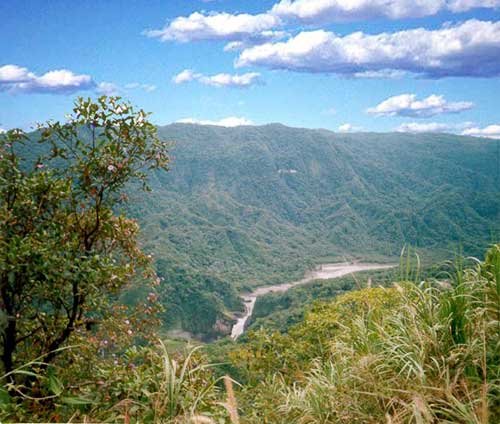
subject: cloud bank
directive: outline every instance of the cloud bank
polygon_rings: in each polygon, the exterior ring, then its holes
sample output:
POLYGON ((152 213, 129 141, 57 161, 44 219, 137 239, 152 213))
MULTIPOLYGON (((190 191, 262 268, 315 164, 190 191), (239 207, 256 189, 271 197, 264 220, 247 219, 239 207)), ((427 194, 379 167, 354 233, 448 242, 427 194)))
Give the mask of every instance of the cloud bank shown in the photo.
POLYGON ((478 127, 471 122, 455 123, 440 123, 436 122, 424 123, 411 122, 407 123, 404 123, 394 130, 398 132, 421 133, 453 133, 467 136, 471 136, 485 138, 500 139, 500 125, 496 124, 490 125, 483 128, 478 127))
POLYGON ((399 126, 395 131, 399 132, 420 133, 425 133, 448 132, 452 132, 457 130, 457 126, 450 124, 433 122, 427 123, 421 123, 411 122, 409 123, 405 123, 399 126))
POLYGON ((381 18, 394 19, 417 18, 434 15, 443 11, 449 11, 453 13, 464 12, 476 8, 495 8, 500 7, 500 0, 294 0, 282 0, 271 8, 271 13, 285 20, 297 20, 303 23, 314 24, 322 24, 369 20, 381 18))
POLYGON ((65 69, 49 71, 42 75, 38 76, 26 68, 15 65, 9 64, 0 67, 0 91, 4 91, 12 93, 32 93, 55 94, 70 94, 82 90, 88 90, 96 88, 96 84, 89 75, 83 74, 79 75, 65 69))
POLYGON ((472 19, 455 26, 446 26, 438 30, 416 29, 373 35, 358 32, 343 36, 339 36, 334 33, 322 30, 302 32, 286 41, 274 43, 267 43, 242 50, 236 62, 236 67, 251 66, 260 66, 272 69, 280 69, 303 72, 324 73, 353 77, 360 73, 392 70, 407 72, 430 78, 457 77, 495 77, 500 75, 500 22, 481 21, 472 19))
POLYGON ((489 126, 482 128, 475 127, 469 128, 463 131, 461 135, 465 135, 479 137, 485 137, 497 139, 500 139, 500 125, 489 125, 489 126))
POLYGON ((458 113, 475 107, 473 103, 464 101, 458 102, 448 102, 442 95, 433 95, 418 101, 416 94, 404 94, 388 98, 376 106, 367 110, 368 113, 380 116, 398 116, 405 117, 426 118, 438 115, 454 113, 458 113))
POLYGON ((165 42, 172 41, 184 43, 195 41, 220 40, 230 42, 227 47, 228 50, 240 48, 246 44, 259 44, 276 40, 284 37, 286 33, 276 29, 281 28, 290 22, 317 25, 344 22, 371 20, 379 18, 396 19, 416 18, 434 15, 443 11, 454 13, 459 13, 478 8, 500 8, 500 0, 281 0, 266 12, 254 15, 245 13, 237 14, 232 14, 224 12, 195 12, 187 16, 180 16, 168 22, 163 28, 143 31, 145 35, 165 42))

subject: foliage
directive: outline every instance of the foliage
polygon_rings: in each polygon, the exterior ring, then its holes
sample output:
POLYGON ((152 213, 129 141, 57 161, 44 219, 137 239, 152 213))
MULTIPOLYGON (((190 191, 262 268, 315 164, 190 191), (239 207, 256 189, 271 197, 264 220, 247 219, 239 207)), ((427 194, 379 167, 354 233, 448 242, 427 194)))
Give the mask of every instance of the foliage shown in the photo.
POLYGON ((177 330, 188 329, 197 339, 208 340, 215 338, 221 334, 230 332, 233 321, 228 311, 242 311, 242 305, 236 288, 226 281, 210 275, 206 275, 200 272, 196 273, 174 265, 162 259, 157 259, 156 264, 157 275, 162 280, 157 290, 159 296, 158 301, 165 307, 165 311, 161 316, 164 327, 177 330))
MULTIPOLYGON (((359 272, 343 277, 326 280, 318 280, 305 285, 300 285, 281 293, 271 293, 258 297, 248 325, 248 330, 256 330, 262 327, 286 333, 293 325, 303 321, 304 317, 312 302, 331 300, 346 292, 364 287, 388 287, 398 280, 410 280, 418 283, 422 280, 431 279, 449 280, 455 268, 453 261, 438 262, 432 265, 423 265, 419 263, 417 254, 411 255, 411 259, 405 254, 399 269, 396 267, 384 270, 359 272)), ((411 251, 406 248, 407 254, 411 251)))
POLYGON ((500 260, 499 245, 490 248, 484 263, 478 263, 471 269, 459 271, 451 287, 426 282, 418 285, 403 282, 390 289, 377 288, 365 289, 341 296, 332 303, 313 308, 304 321, 283 336, 260 331, 249 343, 233 353, 235 363, 242 361, 252 377, 241 394, 247 422, 300 423, 374 422, 441 422, 480 423, 497 422, 500 418, 500 342, 498 282, 498 264, 500 260), (255 409, 254 405, 262 405, 263 410, 255 409))
POLYGON ((327 131, 290 128, 277 124, 254 127, 227 128, 184 124, 175 124, 157 128, 161 138, 177 141, 171 150, 175 160, 170 172, 156 171, 149 174, 152 193, 142 194, 133 183, 126 192, 132 200, 127 206, 127 214, 136 218, 140 224, 144 249, 158 258, 157 268, 164 279, 161 284, 162 302, 171 294, 166 302, 165 329, 184 330, 201 339, 208 340, 227 334, 232 312, 242 308, 234 293, 257 286, 299 280, 314 264, 359 259, 377 261, 397 258, 404 244, 415 246, 422 254, 422 264, 452 258, 458 245, 462 245, 464 255, 480 255, 500 233, 498 215, 500 208, 499 183, 496 177, 496 141, 440 134, 338 134, 327 131))
MULTIPOLYGON (((60 348, 70 342, 77 331, 92 330, 103 318, 109 300, 125 285, 137 280, 151 281, 155 276, 149 266, 150 259, 140 250, 137 240, 138 228, 137 222, 115 212, 114 208, 126 200, 123 190, 129 181, 140 181, 146 189, 146 169, 166 168, 168 163, 167 146, 156 136, 156 127, 147 121, 147 114, 141 110, 137 112, 128 104, 117 98, 102 96, 96 102, 79 98, 67 123, 50 122, 40 128, 38 134, 47 154, 30 163, 19 151, 30 149, 31 140, 20 130, 12 130, 0 136, 0 283, 2 322, 1 360, 4 371, 13 381, 15 374, 9 374, 17 367, 38 357, 43 357, 42 371, 60 352, 60 348)), ((145 306, 142 315, 151 315, 154 308, 145 306)))
POLYGON ((11 404, 6 408, 0 408, 0 418, 19 421, 35 421, 47 419, 54 421, 73 419, 84 422, 91 422, 162 423, 166 422, 185 423, 194 423, 198 422, 217 423, 232 422, 224 398, 225 394, 219 383, 225 377, 216 377, 213 371, 214 365, 208 364, 206 356, 200 352, 200 347, 189 347, 175 354, 170 353, 161 340, 156 346, 140 347, 133 346, 118 356, 104 357, 95 362, 92 374, 87 374, 85 379, 76 380, 75 377, 61 369, 54 370, 46 380, 50 395, 38 399, 28 410, 24 409, 32 399, 25 399, 24 404, 11 404))
POLYGON ((397 258, 404 244, 418 248, 424 264, 451 258, 460 244, 465 255, 480 255, 493 240, 491 234, 499 233, 500 188, 496 170, 496 142, 442 134, 338 134, 327 131, 290 128, 278 124, 250 127, 227 128, 174 123, 157 130, 163 138, 177 141, 171 152, 175 158, 170 173, 155 172, 151 182, 154 192, 144 199, 134 192, 129 195, 140 201, 131 203, 131 211, 139 220, 143 229, 145 247, 180 272, 165 274, 165 291, 173 291, 184 300, 193 291, 214 295, 208 276, 220 282, 215 314, 210 305, 195 305, 185 300, 179 301, 168 311, 170 328, 178 328, 178 316, 197 316, 197 320, 183 320, 182 329, 198 334, 200 320, 210 336, 217 336, 217 319, 233 308, 221 299, 231 296, 230 286, 242 291, 253 287, 301 279, 308 268, 316 264, 357 259, 376 261, 397 258), (185 274, 192 276, 199 273, 201 278, 186 284, 185 274))

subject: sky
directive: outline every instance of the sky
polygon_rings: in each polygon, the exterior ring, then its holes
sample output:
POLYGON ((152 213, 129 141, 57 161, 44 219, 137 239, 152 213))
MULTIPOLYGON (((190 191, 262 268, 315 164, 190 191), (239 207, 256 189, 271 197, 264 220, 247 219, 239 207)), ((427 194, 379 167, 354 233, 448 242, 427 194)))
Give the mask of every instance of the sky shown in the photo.
POLYGON ((152 114, 151 120, 158 125, 180 122, 222 125, 260 125, 276 121, 294 127, 323 128, 341 132, 366 131, 441 132, 500 138, 500 0, 97 0, 0 0, 0 131, 16 127, 27 130, 38 122, 64 119, 77 96, 119 95, 152 114))

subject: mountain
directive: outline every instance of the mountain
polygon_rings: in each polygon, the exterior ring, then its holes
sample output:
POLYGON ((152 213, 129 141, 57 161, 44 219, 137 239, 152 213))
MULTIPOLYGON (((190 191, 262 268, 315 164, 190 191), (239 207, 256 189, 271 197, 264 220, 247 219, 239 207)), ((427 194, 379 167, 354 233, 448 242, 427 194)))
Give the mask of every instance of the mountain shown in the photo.
POLYGON ((405 244, 416 246, 424 257, 448 258, 461 248, 465 254, 479 255, 500 233, 500 145, 499 141, 441 134, 365 133, 339 134, 324 130, 291 128, 278 124, 229 128, 188 124, 174 124, 158 128, 160 136, 175 143, 171 151, 173 160, 170 172, 157 172, 152 177, 153 194, 132 194, 131 212, 141 221, 145 247, 156 255, 159 273, 164 279, 163 287, 167 309, 165 318, 170 328, 184 329, 205 337, 225 333, 231 322, 231 312, 242 308, 236 292, 256 286, 300 278, 306 268, 320 262, 359 258, 380 260, 394 258, 405 244))

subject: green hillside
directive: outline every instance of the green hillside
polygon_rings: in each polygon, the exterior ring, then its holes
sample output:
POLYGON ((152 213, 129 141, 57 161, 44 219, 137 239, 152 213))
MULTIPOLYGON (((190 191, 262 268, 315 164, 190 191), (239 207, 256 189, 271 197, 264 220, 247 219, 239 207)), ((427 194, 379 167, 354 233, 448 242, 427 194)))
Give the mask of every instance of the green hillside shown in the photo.
POLYGON ((75 104, 75 120, 65 125, 49 124, 41 133, 56 160, 37 156, 42 146, 16 129, 0 137, 2 283, 0 320, 1 354, 0 420, 12 422, 221 422, 276 423, 395 422, 499 422, 500 244, 488 248, 484 261, 459 255, 454 263, 428 266, 462 246, 469 255, 496 236, 498 217, 498 142, 435 136, 407 137, 368 134, 346 137, 320 131, 305 131, 272 126, 229 130, 176 125, 162 130, 178 140, 176 165, 170 176, 153 170, 166 168, 170 161, 166 144, 156 137, 156 127, 142 120, 143 112, 116 105, 119 99, 100 97, 97 104, 80 98, 75 104), (226 338, 209 345, 184 343, 164 336, 165 332, 211 340, 230 331, 234 312, 242 309, 239 292, 260 283, 297 278, 309 264, 343 258, 393 260, 399 244, 428 242, 423 266, 413 248, 407 248, 398 267, 318 282, 260 298, 255 308, 253 328, 236 342, 226 338), (147 201, 134 184, 147 187, 148 176, 153 178, 154 197, 147 201), (140 221, 127 217, 124 200, 128 194, 134 201, 129 206, 140 221), (411 223, 399 218, 398 209, 411 215, 411 223), (380 165, 391 170, 374 180, 380 165), (81 130, 85 125, 91 128, 90 141, 81 130), (145 224, 141 246, 138 229, 145 224), (441 154, 444 143, 451 154, 441 154))
MULTIPOLYGON (((180 315, 191 315, 195 312, 182 299, 184 290, 194 290, 178 283, 176 269, 202 280, 214 278, 221 283, 219 292, 210 291, 219 306, 207 316, 204 308, 196 305, 196 313, 204 319, 211 315, 207 326, 228 326, 228 311, 235 309, 234 287, 241 289, 300 278, 306 268, 314 263, 356 258, 380 260, 397 257, 403 245, 410 244, 418 248, 424 258, 432 256, 433 260, 451 257, 461 247, 465 254, 479 255, 498 233, 500 204, 498 141, 439 134, 383 134, 373 133, 339 134, 327 131, 292 128, 277 124, 231 128, 185 124, 174 124, 159 128, 161 139, 175 141, 171 171, 155 173, 152 180, 153 193, 144 198, 133 194, 132 211, 141 222, 145 247, 162 260, 159 270, 169 295, 164 297, 168 309, 177 311, 168 320, 170 326, 194 330, 180 315)), ((197 283, 193 295, 202 296, 211 284, 197 283)))
MULTIPOLYGON (((172 161, 170 172, 158 171, 151 175, 152 194, 130 188, 129 212, 140 221, 144 248, 155 255, 158 275, 164 279, 159 292, 166 309, 163 317, 166 329, 188 331, 199 338, 209 339, 228 332, 235 313, 243 308, 237 293, 258 286, 300 279, 307 268, 319 263, 357 259, 384 261, 394 261, 404 244, 414 246, 428 263, 451 257, 461 248, 466 255, 480 255, 491 242, 498 239, 500 223, 500 167, 499 142, 492 140, 437 134, 364 133, 340 134, 328 131, 292 128, 277 124, 229 128, 183 124, 174 124, 159 128, 160 138, 174 142, 171 149, 172 161)), ((26 154, 33 157, 40 152, 40 146, 34 143, 26 154)))

